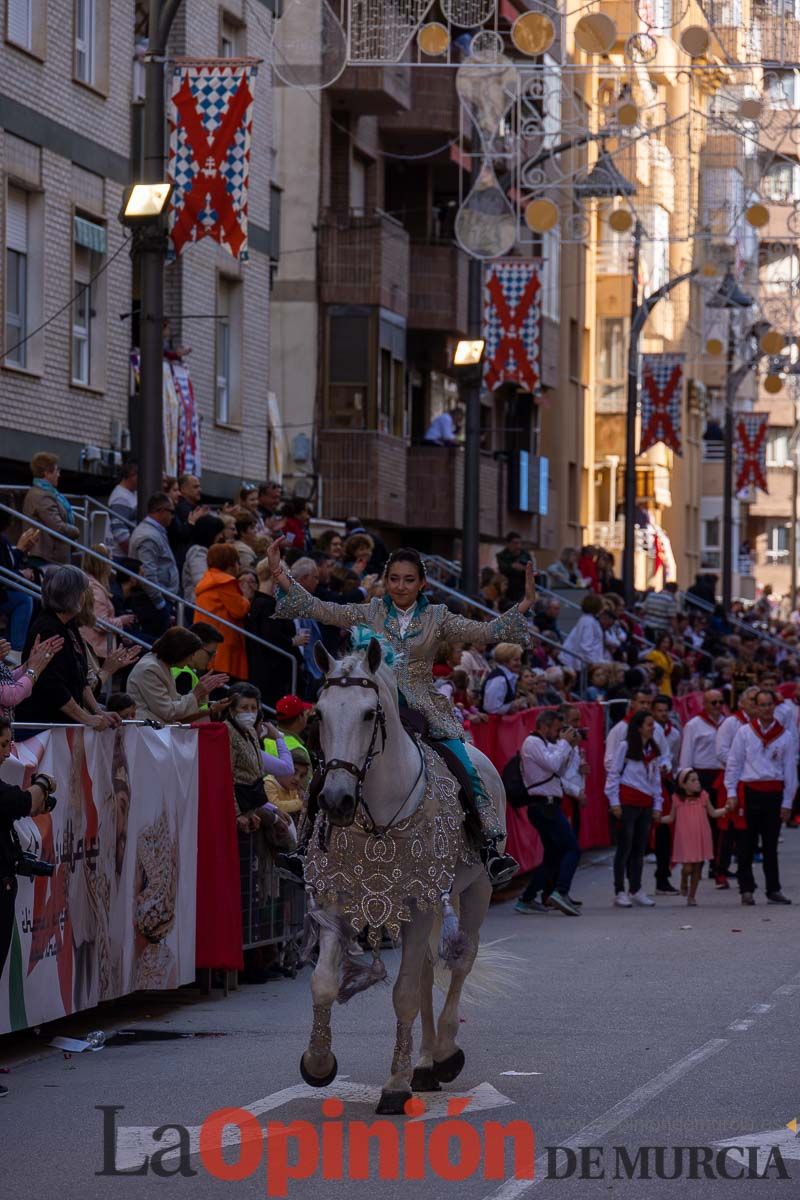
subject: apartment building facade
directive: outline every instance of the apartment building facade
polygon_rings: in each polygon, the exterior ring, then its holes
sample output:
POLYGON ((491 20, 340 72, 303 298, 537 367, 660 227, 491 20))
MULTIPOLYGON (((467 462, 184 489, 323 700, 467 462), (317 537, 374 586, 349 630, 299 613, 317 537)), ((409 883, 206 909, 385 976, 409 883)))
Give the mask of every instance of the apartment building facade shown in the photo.
MULTIPOLYGON (((468 334, 469 258, 454 238, 454 221, 472 167, 469 121, 462 115, 456 85, 456 67, 391 65, 347 68, 337 82, 314 98, 299 90, 276 86, 277 179, 284 196, 284 249, 273 292, 273 377, 281 402, 288 451, 287 483, 317 495, 316 509, 333 520, 355 515, 380 529, 389 542, 407 541, 448 557, 459 556, 463 505, 463 448, 422 445, 430 421, 460 403, 460 384, 452 362, 456 342, 468 334)), ((481 395, 480 558, 489 563, 508 530, 515 529, 549 561, 565 543, 580 542, 585 519, 580 498, 588 489, 585 455, 586 419, 585 248, 560 247, 557 231, 538 244, 518 245, 514 253, 542 258, 541 390, 536 396, 509 385, 481 395)), ((506 4, 503 18, 508 26, 523 9, 506 4)))
MULTIPOLYGON (((0 376, 4 431, 0 462, 5 479, 23 481, 31 454, 45 447, 59 453, 69 487, 101 491, 109 485, 121 456, 130 453, 137 401, 131 383, 130 353, 136 341, 139 287, 126 230, 118 220, 125 187, 136 179, 140 162, 143 91, 141 56, 147 37, 147 6, 114 0, 7 0, 0 10, 0 197, 2 349, 0 376)), ((275 200, 270 188, 272 165, 269 69, 262 71, 256 88, 251 176, 250 261, 240 265, 207 241, 191 247, 165 273, 165 306, 174 343, 193 347, 187 361, 200 414, 204 483, 211 494, 228 497, 246 478, 264 479, 268 468, 268 354, 270 265, 276 253, 275 200)), ((202 57, 252 55, 268 60, 270 15, 248 27, 241 0, 227 7, 199 0, 183 0, 169 53, 202 57)))

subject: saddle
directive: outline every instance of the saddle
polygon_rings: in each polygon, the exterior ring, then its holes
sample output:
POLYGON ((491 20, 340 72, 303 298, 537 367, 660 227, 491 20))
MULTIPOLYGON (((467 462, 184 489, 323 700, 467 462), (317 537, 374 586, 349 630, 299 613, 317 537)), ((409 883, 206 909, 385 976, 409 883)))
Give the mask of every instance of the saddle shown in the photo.
MULTIPOLYGON (((438 755, 457 782, 459 789, 459 799, 464 816, 464 832, 469 844, 478 849, 483 843, 482 825, 472 780, 468 771, 459 758, 442 741, 430 736, 425 715, 402 705, 400 711, 401 722, 405 730, 414 738, 421 741, 438 755)), ((316 770, 308 788, 306 817, 301 837, 301 844, 306 844, 312 830, 318 809, 318 798, 323 782, 322 771, 316 770)))
POLYGON ((406 706, 400 706, 400 719, 404 728, 413 738, 418 739, 439 756, 455 779, 459 787, 459 798, 465 818, 464 831, 469 842, 477 846, 481 845, 483 841, 482 826, 472 779, 467 769, 455 753, 441 741, 430 735, 426 718, 423 714, 406 706))

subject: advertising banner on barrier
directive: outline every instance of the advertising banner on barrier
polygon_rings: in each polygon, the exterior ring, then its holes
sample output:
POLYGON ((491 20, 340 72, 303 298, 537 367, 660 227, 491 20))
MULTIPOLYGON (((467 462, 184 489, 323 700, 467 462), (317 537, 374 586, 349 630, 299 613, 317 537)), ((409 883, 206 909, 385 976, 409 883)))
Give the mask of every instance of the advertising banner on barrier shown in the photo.
POLYGON ((162 730, 128 727, 100 734, 78 728, 50 730, 19 744, 3 771, 5 781, 24 786, 38 769, 56 778, 58 803, 51 814, 16 822, 21 844, 56 866, 52 877, 20 878, 12 943, 0 982, 0 1034, 49 1021, 139 989, 170 989, 195 979, 198 779, 197 731, 190 728, 162 730))

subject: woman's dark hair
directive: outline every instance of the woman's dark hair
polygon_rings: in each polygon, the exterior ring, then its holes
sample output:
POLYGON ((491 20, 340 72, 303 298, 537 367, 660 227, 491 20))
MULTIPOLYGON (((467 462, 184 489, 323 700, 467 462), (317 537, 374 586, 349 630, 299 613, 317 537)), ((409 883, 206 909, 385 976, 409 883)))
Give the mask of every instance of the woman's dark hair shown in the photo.
POLYGON ((671 649, 674 643, 672 636, 669 632, 663 631, 657 635, 655 645, 657 650, 666 637, 669 642, 669 646, 671 649))
POLYGON ((589 594, 582 599, 581 606, 583 613, 598 616, 605 606, 602 597, 595 594, 589 594))
POLYGON ((219 629, 207 622, 194 622, 192 628, 192 632, 200 639, 203 644, 213 644, 218 645, 224 643, 224 637, 219 629))
POLYGON ((385 574, 388 575, 389 569, 394 565, 398 563, 409 563, 415 567, 419 575, 420 579, 424 582, 426 578, 426 573, 424 564, 420 555, 416 550, 409 548, 400 548, 390 554, 385 567, 385 574))
POLYGON ((340 532, 334 529, 325 529, 316 540, 316 544, 320 551, 327 555, 330 549, 332 541, 337 538, 344 544, 345 538, 340 532))
POLYGON ((642 734, 642 727, 646 720, 652 717, 650 710, 640 710, 631 718, 627 734, 627 758, 636 761, 643 761, 646 745, 643 741, 642 734))
POLYGON ((223 532, 225 527, 220 518, 211 514, 207 514, 199 518, 194 525, 194 543, 204 547, 209 548, 214 544, 217 537, 223 532))
POLYGON ((178 625, 169 629, 156 640, 152 647, 152 651, 158 658, 169 666, 174 666, 184 661, 202 647, 201 639, 193 632, 178 625))
POLYGON ((108 698, 105 706, 107 711, 112 712, 120 712, 124 710, 135 706, 132 698, 128 693, 122 692, 114 692, 108 698))
POLYGON ((11 719, 4 716, 0 716, 0 735, 13 728, 11 719))
POLYGON ((241 536, 241 534, 256 526, 256 517, 248 510, 237 510, 234 514, 237 536, 241 536))

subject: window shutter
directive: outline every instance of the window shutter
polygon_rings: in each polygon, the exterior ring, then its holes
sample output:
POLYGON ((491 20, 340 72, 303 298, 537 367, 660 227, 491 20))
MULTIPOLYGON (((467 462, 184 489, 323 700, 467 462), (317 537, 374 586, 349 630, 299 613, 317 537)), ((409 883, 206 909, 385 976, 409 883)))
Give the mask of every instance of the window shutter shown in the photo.
POLYGON ((31 15, 30 10, 31 0, 7 0, 7 36, 10 41, 29 48, 31 40, 31 15))
POLYGON ((27 253, 27 194, 19 189, 9 188, 6 217, 6 242, 7 248, 21 253, 27 253))

